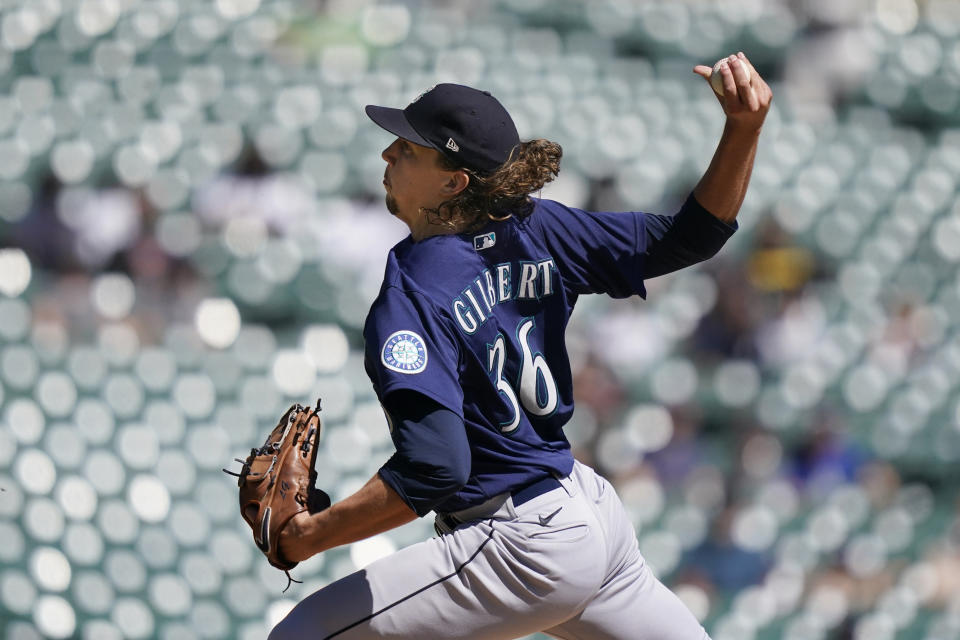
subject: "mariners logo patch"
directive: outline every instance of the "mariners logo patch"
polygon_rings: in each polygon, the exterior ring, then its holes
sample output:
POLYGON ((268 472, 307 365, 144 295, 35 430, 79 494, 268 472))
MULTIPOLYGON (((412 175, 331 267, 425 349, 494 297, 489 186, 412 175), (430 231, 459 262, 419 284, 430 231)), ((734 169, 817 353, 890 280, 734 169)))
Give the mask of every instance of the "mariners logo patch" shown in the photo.
POLYGON ((385 342, 381 351, 381 361, 388 369, 407 374, 415 374, 425 370, 428 355, 424 341, 418 334, 411 331, 403 330, 391 334, 385 342))

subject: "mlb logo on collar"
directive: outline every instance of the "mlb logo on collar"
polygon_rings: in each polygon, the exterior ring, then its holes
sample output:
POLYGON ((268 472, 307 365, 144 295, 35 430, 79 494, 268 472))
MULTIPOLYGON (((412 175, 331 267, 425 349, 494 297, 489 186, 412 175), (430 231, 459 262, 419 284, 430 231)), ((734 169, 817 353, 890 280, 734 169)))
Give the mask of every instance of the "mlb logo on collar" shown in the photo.
POLYGON ((493 247, 496 242, 496 236, 495 232, 491 232, 479 235, 474 237, 474 244, 475 250, 479 251, 493 247))

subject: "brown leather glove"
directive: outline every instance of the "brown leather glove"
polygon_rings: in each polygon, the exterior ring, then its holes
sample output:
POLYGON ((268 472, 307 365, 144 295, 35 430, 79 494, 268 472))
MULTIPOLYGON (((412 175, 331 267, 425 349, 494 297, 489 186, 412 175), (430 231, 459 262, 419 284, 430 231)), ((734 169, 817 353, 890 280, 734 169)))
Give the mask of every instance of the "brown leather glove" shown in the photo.
POLYGON ((238 476, 239 500, 242 517, 251 527, 256 545, 266 556, 271 565, 287 572, 299 563, 287 561, 280 555, 278 545, 280 532, 295 515, 303 511, 315 513, 330 506, 329 496, 314 486, 317 474, 314 468, 322 426, 319 416, 320 400, 314 410, 296 403, 287 411, 259 449, 253 448, 246 460, 235 459, 243 464, 241 472, 237 474, 224 469, 227 473, 238 476))

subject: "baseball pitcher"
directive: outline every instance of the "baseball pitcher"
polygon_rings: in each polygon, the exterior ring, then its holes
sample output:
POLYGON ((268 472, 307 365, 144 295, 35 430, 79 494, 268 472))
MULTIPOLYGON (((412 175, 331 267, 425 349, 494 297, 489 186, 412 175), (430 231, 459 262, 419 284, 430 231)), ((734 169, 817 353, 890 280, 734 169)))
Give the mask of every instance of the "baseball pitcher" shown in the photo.
POLYGON ((693 71, 723 87, 716 95, 728 119, 713 160, 682 208, 674 216, 586 211, 530 196, 559 173, 561 147, 546 140, 521 141, 510 115, 490 93, 454 84, 437 84, 403 109, 368 106, 366 112, 375 123, 397 137, 382 153, 387 210, 409 226, 410 235, 390 251, 382 287, 365 323, 366 369, 385 412, 396 452, 358 492, 331 506, 308 478, 320 426, 315 410, 294 407, 263 448, 252 451, 241 478, 241 504, 259 547, 283 570, 315 554, 377 534, 433 512, 438 536, 403 549, 306 597, 272 630, 271 640, 400 638, 502 640, 539 632, 567 640, 699 640, 708 636, 695 617, 646 567, 628 516, 609 482, 573 458, 562 428, 573 413, 573 386, 563 334, 578 299, 583 295, 646 296, 644 281, 712 257, 736 229, 735 218, 746 191, 761 128, 773 94, 742 52, 714 67, 698 66, 693 71), (283 476, 283 460, 293 460, 301 471, 283 476))

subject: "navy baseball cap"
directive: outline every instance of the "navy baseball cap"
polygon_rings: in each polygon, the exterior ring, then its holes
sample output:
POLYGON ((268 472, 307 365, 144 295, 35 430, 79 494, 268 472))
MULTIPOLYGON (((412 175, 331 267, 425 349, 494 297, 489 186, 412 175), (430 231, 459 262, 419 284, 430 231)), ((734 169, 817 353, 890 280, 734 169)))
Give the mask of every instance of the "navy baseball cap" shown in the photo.
POLYGON ((511 151, 520 141, 516 126, 506 109, 488 92, 461 85, 445 83, 434 86, 403 109, 366 105, 365 112, 377 125, 399 137, 419 145, 434 148, 459 165, 484 173, 492 172, 509 158, 511 151))

